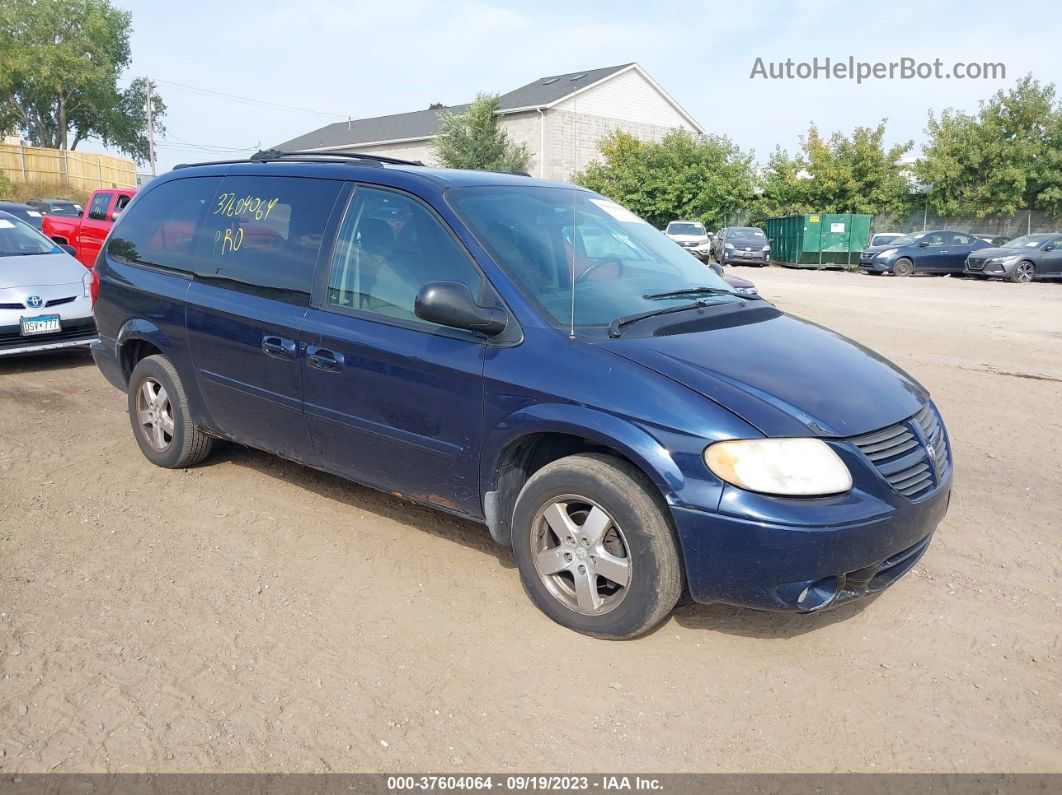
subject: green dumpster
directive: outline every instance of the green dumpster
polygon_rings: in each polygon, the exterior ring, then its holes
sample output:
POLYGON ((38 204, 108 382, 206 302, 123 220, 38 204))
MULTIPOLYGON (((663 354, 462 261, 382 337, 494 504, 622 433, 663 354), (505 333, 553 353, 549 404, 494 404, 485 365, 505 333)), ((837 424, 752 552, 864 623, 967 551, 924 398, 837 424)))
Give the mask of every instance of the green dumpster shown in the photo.
POLYGON ((793 215, 768 219, 766 232, 770 242, 772 260, 791 267, 858 266, 859 253, 869 240, 872 216, 864 214, 820 214, 793 215))

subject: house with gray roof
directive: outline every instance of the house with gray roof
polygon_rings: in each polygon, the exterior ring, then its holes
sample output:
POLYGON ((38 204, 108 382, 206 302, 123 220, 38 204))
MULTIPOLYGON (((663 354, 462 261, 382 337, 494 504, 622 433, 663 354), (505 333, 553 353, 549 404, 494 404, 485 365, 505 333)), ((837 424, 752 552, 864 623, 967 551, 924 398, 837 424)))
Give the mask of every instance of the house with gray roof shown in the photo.
MULTIPOLYGON (((702 134, 704 130, 679 104, 635 62, 623 65, 543 77, 499 96, 498 122, 514 142, 525 144, 532 157, 530 172, 535 176, 564 181, 599 157, 599 143, 609 134, 619 129, 646 141, 657 141, 674 128, 702 134)), ((461 114, 468 106, 463 104, 331 124, 277 145, 278 149, 289 151, 360 152, 424 161, 428 165, 435 164, 431 141, 438 134, 440 113, 461 114)))

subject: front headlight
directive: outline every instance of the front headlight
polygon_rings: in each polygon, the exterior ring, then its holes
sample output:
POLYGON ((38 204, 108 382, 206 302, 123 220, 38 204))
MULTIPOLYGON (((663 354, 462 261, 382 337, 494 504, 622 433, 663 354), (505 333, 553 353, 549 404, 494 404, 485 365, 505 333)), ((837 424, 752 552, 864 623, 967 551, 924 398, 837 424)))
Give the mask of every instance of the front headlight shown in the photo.
POLYGON ((770 245, 766 245, 762 247, 762 251, 765 252, 770 252, 771 248, 771 246, 770 245))
POLYGON ((853 486, 850 471, 833 450, 822 440, 811 438, 778 438, 728 441, 718 442, 709 446, 704 453, 705 462, 712 472, 728 483, 750 491, 779 496, 820 496, 846 492, 853 486))
POLYGON ((725 243, 723 248, 732 250, 734 249, 734 245, 730 243, 725 243))
POLYGON ((94 279, 93 272, 91 269, 87 269, 83 277, 83 297, 91 297, 92 293, 92 287, 94 279))
POLYGON ((875 255, 880 258, 887 258, 891 256, 897 252, 897 249, 893 248, 891 249, 887 249, 875 255))

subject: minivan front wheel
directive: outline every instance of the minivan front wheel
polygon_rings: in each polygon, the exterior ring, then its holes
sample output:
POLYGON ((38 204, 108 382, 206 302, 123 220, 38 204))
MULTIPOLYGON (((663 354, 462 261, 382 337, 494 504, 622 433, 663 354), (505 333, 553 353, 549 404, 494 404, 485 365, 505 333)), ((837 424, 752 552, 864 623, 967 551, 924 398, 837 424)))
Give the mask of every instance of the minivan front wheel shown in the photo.
POLYGON ((186 396, 175 368, 166 358, 160 355, 144 357, 134 368, 128 382, 128 409, 135 439, 145 457, 156 465, 167 468, 183 468, 199 463, 209 454, 213 441, 192 422, 186 396))
POLYGON ((901 277, 911 276, 914 271, 914 266, 912 260, 905 258, 901 258, 894 263, 892 270, 893 275, 901 277))
POLYGON ((513 533, 514 554, 525 588, 538 607, 557 623, 579 632, 600 638, 621 639, 637 636, 660 624, 672 610, 682 591, 683 578, 679 551, 663 504, 641 472, 623 460, 601 454, 581 454, 557 460, 540 469, 527 482, 518 497, 514 512, 513 533))

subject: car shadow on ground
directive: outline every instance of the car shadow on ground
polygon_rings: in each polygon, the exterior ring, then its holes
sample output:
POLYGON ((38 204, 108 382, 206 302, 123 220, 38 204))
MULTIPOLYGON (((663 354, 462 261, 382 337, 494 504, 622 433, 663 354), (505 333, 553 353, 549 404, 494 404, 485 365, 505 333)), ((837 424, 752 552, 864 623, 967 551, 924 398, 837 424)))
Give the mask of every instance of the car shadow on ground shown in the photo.
POLYGON ((23 354, 12 356, 0 356, 0 376, 22 374, 31 372, 36 373, 94 366, 94 360, 87 348, 76 348, 33 354, 23 354))
POLYGON ((225 463, 250 469, 279 479, 330 500, 336 501, 356 510, 371 513, 380 519, 394 521, 423 532, 461 544, 471 549, 489 554, 508 570, 516 568, 511 552, 495 543, 484 524, 445 512, 397 495, 386 493, 304 465, 289 461, 274 455, 235 443, 219 441, 215 443, 214 451, 201 466, 208 467, 225 463))
MULTIPOLYGON (((484 524, 446 513, 399 496, 390 494, 260 451, 231 442, 219 442, 202 467, 225 464, 247 468, 297 486, 321 497, 339 502, 353 509, 371 513, 381 519, 393 521, 491 556, 504 568, 517 571, 510 549, 495 544, 484 524)), ((688 629, 709 631, 760 639, 785 639, 812 632, 854 617, 873 601, 873 597, 814 614, 775 613, 719 604, 703 605, 693 602, 686 597, 675 608, 674 617, 678 624, 688 629)), ((666 630, 666 622, 649 634, 666 630)))

